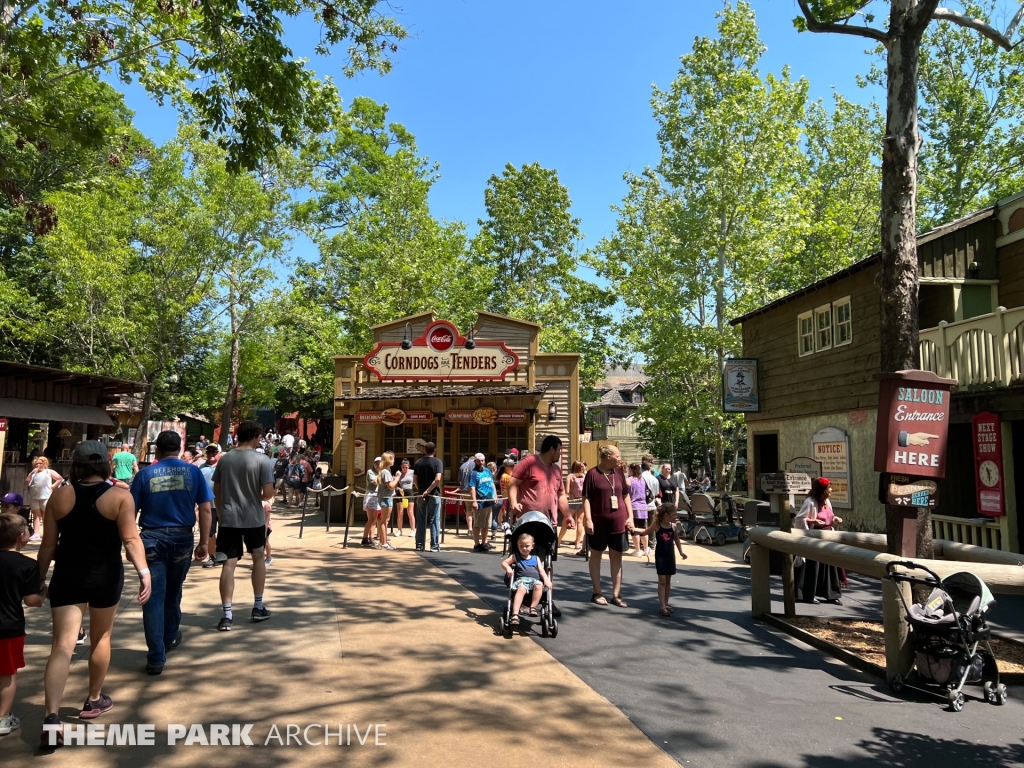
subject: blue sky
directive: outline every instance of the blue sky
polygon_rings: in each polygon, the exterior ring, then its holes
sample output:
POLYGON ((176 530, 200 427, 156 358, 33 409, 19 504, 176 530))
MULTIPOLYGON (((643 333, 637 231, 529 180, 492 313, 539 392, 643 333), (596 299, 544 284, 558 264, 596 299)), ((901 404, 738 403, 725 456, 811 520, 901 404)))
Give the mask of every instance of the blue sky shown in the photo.
MULTIPOLYGON (((430 196, 435 216, 467 222, 472 232, 483 211, 483 192, 489 175, 500 173, 507 161, 517 165, 534 162, 557 170, 573 201, 573 212, 582 222, 586 248, 614 230, 615 218, 609 207, 619 202, 625 190, 621 175, 658 163, 656 131, 649 104, 652 83, 666 88, 678 70, 679 56, 689 51, 695 36, 715 35, 715 13, 722 8, 721 0, 561 0, 505 2, 478 0, 397 0, 394 10, 413 34, 394 56, 394 69, 389 75, 366 74, 350 80, 340 75, 341 58, 316 58, 312 52, 317 32, 311 20, 290 25, 287 39, 297 56, 312 58, 317 73, 334 76, 346 103, 361 95, 389 104, 391 119, 404 124, 417 138, 420 152, 440 164, 441 177, 430 196)), ((884 93, 859 89, 854 78, 871 66, 867 40, 833 35, 798 34, 791 21, 799 12, 795 0, 753 0, 766 51, 761 72, 777 72, 788 63, 794 76, 809 78, 812 96, 829 100, 832 87, 856 101, 883 100, 884 93)), ((169 108, 157 108, 140 89, 130 88, 126 95, 140 129, 159 143, 172 137, 176 119, 169 108)), ((296 245, 297 256, 314 257, 314 247, 305 240, 296 245)))

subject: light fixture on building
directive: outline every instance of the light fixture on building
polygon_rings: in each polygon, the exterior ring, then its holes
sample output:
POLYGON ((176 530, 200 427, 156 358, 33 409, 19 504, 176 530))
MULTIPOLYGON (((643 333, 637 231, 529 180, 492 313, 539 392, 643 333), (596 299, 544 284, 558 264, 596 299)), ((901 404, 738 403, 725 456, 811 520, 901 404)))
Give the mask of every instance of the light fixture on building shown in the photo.
POLYGON ((62 428, 58 433, 58 437, 62 438, 71 437, 72 433, 66 428, 62 428))
POLYGON ((411 329, 411 325, 408 321, 405 326, 403 341, 402 340, 401 346, 403 350, 407 350, 411 349, 412 345, 412 341, 410 337, 411 329))
POLYGON ((474 330, 471 326, 469 333, 468 338, 464 346, 468 350, 472 350, 476 348, 476 343, 474 339, 474 330))
POLYGON ((555 402, 551 401, 548 405, 547 415, 549 421, 553 421, 557 419, 558 414, 557 410, 557 406, 555 402))

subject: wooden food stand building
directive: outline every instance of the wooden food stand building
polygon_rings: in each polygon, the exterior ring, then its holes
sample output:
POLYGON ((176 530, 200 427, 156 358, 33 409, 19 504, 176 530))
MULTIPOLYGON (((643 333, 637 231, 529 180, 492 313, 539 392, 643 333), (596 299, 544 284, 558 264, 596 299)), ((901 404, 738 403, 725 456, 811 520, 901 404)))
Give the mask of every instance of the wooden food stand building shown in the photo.
POLYGON ((474 326, 464 336, 455 325, 429 312, 374 326, 374 345, 365 356, 335 356, 335 440, 332 470, 349 484, 361 485, 373 458, 390 449, 398 462, 407 457, 412 463, 422 455, 421 444, 432 440, 444 465, 446 482, 455 479, 464 458, 480 452, 499 464, 514 447, 524 456, 535 450, 546 435, 555 434, 563 440, 563 470, 577 457, 580 426, 578 353, 540 353, 538 324, 480 311, 474 326))

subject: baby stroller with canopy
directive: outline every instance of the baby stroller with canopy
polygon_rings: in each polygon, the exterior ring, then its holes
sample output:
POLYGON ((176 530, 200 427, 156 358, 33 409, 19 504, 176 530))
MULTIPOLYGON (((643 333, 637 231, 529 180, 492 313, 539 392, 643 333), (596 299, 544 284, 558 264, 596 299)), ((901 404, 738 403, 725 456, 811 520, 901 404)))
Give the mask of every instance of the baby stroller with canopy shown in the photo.
MULTIPOLYGON (((548 574, 553 579, 552 565, 553 557, 557 543, 557 534, 546 514, 538 511, 531 511, 523 514, 512 527, 505 525, 505 538, 503 553, 517 552, 516 542, 522 534, 527 533, 533 537, 535 545, 533 552, 548 574)), ((551 591, 545 588, 543 592, 536 619, 540 624, 542 637, 558 637, 558 623, 554 616, 551 591)), ((506 572, 505 579, 508 590, 506 602, 499 623, 499 632, 508 638, 513 635, 512 613, 515 593, 512 587, 513 580, 506 572)), ((529 621, 535 620, 530 616, 529 621)))
POLYGON ((910 629, 916 672, 905 678, 898 673, 891 682, 892 690, 897 694, 905 687, 948 698, 951 710, 961 712, 965 701, 963 690, 965 683, 982 682, 986 701, 1002 706, 1007 698, 1007 687, 1000 683, 997 664, 989 642, 991 632, 986 622, 986 614, 995 601, 986 584, 975 574, 968 572, 953 573, 943 579, 923 565, 904 561, 895 561, 887 564, 887 577, 895 583, 931 587, 931 592, 923 602, 908 604, 902 590, 898 590, 910 629), (915 576, 909 571, 922 571, 926 576, 915 576), (943 693, 935 692, 934 686, 939 686, 943 693))

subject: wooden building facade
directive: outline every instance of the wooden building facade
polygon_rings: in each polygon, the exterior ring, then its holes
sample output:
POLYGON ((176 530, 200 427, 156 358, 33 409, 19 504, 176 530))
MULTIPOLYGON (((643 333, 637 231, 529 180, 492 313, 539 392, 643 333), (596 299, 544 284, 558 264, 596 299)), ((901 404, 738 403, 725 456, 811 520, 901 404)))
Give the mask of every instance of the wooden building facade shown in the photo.
MULTIPOLYGON (((879 386, 873 375, 880 371, 880 295, 875 281, 880 257, 878 253, 830 276, 732 321, 742 325, 744 357, 758 360, 761 411, 747 414, 750 495, 759 494, 754 482, 760 473, 784 470, 787 463, 802 457, 820 461, 825 446, 843 444, 832 466, 845 490, 839 513, 853 530, 884 531, 884 507, 878 500, 878 475, 872 469, 879 386)), ((983 411, 994 413, 1001 419, 1005 514, 998 523, 1000 548, 1016 551, 1024 549, 1017 520, 1017 489, 1024 487, 1024 193, 918 236, 921 368, 956 379, 950 419, 947 478, 940 483, 938 513, 962 519, 979 519, 971 426, 972 417, 983 411)))
POLYGON ((545 435, 556 435, 563 440, 562 459, 566 469, 576 457, 580 430, 578 353, 543 353, 539 347, 540 325, 481 311, 464 337, 458 329, 430 312, 400 319, 374 327, 374 347, 364 356, 335 356, 335 385, 333 473, 344 477, 344 482, 359 485, 374 457, 388 450, 413 462, 421 456, 421 443, 434 442, 445 469, 445 481, 457 478, 458 467, 466 457, 481 453, 499 464, 514 447, 524 456, 538 448, 545 435))

